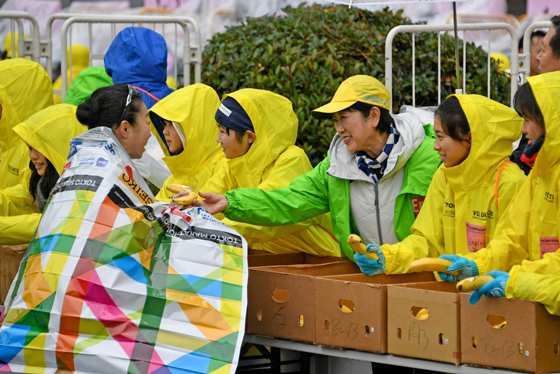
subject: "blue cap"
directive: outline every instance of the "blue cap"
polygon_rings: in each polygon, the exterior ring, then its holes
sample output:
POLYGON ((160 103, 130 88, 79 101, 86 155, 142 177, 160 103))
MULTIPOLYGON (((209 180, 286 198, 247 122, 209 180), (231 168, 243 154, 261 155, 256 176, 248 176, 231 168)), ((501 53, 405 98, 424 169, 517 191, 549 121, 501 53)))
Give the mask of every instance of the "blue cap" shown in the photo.
POLYGON ((216 113, 215 118, 216 122, 222 126, 237 131, 244 131, 249 130, 254 132, 254 128, 251 119, 239 103, 234 99, 230 97, 226 97, 220 105, 216 113))

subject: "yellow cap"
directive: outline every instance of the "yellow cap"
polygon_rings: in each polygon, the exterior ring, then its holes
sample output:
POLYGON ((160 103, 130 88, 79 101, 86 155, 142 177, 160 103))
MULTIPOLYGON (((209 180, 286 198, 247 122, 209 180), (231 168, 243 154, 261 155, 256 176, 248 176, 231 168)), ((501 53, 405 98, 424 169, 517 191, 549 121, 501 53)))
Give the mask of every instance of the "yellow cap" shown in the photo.
POLYGON ((357 75, 343 81, 337 90, 331 102, 323 106, 312 111, 312 115, 316 118, 320 119, 331 118, 333 114, 346 109, 358 102, 369 104, 389 110, 391 106, 390 99, 390 94, 387 88, 379 81, 371 76, 363 75, 357 75))
POLYGON ((504 71, 510 68, 510 61, 508 57, 505 54, 497 52, 492 52, 494 53, 490 53, 490 57, 495 60, 495 61, 498 66, 499 71, 504 71))
MULTIPOLYGON (((12 58, 12 56, 18 57, 18 49, 19 35, 16 31, 14 34, 15 42, 15 49, 16 47, 15 53, 13 53, 12 48, 11 40, 12 34, 11 32, 8 32, 5 37, 4 42, 4 49, 7 53, 6 57, 8 58, 12 58)), ((28 35, 24 34, 24 39, 28 39, 28 35)))

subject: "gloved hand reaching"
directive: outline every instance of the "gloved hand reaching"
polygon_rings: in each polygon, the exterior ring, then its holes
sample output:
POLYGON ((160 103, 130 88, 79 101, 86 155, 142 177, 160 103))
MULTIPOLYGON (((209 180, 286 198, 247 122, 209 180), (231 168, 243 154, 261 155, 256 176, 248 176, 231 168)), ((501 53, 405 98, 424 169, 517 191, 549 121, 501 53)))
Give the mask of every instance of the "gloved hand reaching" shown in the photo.
POLYGON ((475 262, 473 261, 458 255, 442 255, 438 258, 453 262, 446 271, 450 272, 459 270, 459 274, 457 277, 444 273, 438 272, 438 275, 442 280, 450 282, 454 282, 457 280, 462 280, 471 277, 479 275, 478 269, 475 262))
POLYGON ((368 244, 367 247, 367 251, 376 253, 379 258, 378 260, 368 258, 366 255, 355 253, 354 258, 359 266, 362 272, 369 276, 381 274, 385 271, 385 258, 383 252, 380 247, 374 244, 368 244))
POLYGON ((495 297, 505 297, 505 290, 507 282, 509 279, 509 273, 500 271, 492 271, 486 274, 495 278, 495 279, 487 283, 477 290, 472 293, 469 298, 469 303, 474 305, 478 302, 483 295, 495 297))

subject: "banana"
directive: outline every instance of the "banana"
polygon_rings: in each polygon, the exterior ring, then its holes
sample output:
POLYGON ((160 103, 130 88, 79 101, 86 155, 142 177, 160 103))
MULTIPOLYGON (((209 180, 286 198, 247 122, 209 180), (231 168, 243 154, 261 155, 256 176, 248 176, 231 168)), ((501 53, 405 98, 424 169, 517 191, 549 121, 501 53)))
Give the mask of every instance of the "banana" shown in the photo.
POLYGON ((180 192, 189 192, 188 194, 179 198, 172 199, 172 201, 180 205, 190 205, 193 203, 194 199, 198 197, 198 193, 189 187, 184 185, 178 184, 171 184, 166 187, 168 191, 176 194, 180 192))
POLYGON ((498 324, 492 326, 495 328, 498 329, 502 329, 506 326, 507 322, 507 321, 504 320, 504 321, 498 324))
POLYGON ((435 258, 423 258, 425 259, 414 260, 410 265, 408 272, 410 273, 426 271, 440 272, 456 276, 459 274, 459 271, 447 272, 447 268, 452 264, 451 262, 443 259, 435 258))
POLYGON ((429 313, 428 309, 424 308, 421 308, 417 313, 415 317, 420 320, 424 320, 428 318, 429 317, 429 313))
POLYGON ((376 261, 380 260, 376 253, 372 252, 367 252, 367 248, 366 246, 358 235, 352 234, 348 237, 347 241, 352 248, 355 252, 366 256, 367 258, 376 260, 376 261))
POLYGON ((485 284, 495 279, 490 276, 479 276, 467 278, 458 282, 456 286, 458 291, 463 292, 468 292, 477 290, 481 288, 485 284))
POLYGON ((347 313, 351 313, 352 311, 352 309, 351 309, 345 305, 341 304, 340 306, 339 304, 340 309, 344 312, 347 313))

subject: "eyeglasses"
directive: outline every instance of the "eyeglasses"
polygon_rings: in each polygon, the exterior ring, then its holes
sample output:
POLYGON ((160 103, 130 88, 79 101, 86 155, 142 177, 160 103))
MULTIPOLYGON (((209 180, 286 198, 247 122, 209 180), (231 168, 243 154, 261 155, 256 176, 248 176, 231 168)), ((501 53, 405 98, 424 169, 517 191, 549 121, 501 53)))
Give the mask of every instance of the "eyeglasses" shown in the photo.
POLYGON ((131 85, 127 85, 129 90, 127 98, 126 103, 121 116, 119 120, 116 125, 115 129, 119 129, 118 128, 123 120, 127 109, 130 104, 132 100, 133 95, 136 91, 133 89, 131 85))

